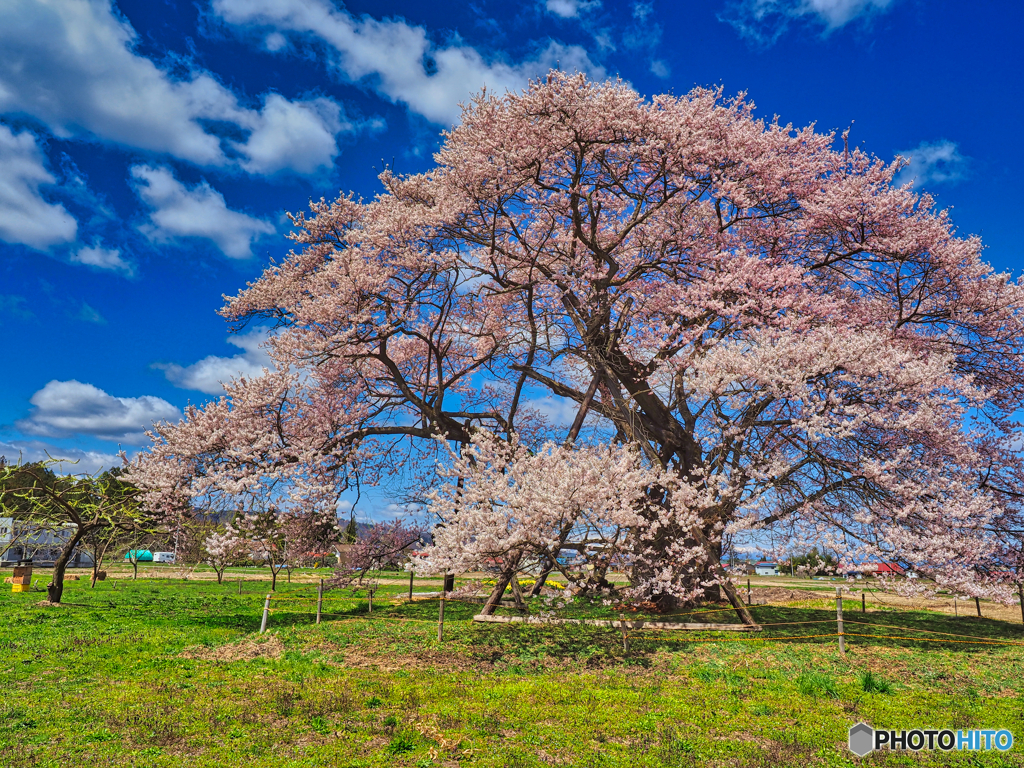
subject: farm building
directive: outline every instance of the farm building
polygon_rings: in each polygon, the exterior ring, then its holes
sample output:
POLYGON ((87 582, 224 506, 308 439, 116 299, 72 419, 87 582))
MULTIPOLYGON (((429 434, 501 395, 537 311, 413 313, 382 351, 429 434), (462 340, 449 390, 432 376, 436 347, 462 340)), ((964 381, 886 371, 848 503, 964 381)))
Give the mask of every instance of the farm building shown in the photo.
POLYGON ((755 564, 754 568, 756 575, 765 576, 778 576, 779 572, 778 563, 763 561, 755 564))

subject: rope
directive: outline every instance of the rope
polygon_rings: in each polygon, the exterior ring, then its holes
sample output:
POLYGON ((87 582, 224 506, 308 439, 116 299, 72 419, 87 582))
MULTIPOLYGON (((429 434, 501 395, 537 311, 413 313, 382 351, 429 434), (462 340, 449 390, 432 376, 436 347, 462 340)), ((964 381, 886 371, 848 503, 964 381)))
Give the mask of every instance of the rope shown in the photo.
POLYGON ((1024 643, 1018 643, 1009 641, 973 640, 949 640, 938 638, 907 637, 874 635, 854 633, 845 633, 845 636, 862 637, 881 639, 893 639, 915 641, 922 641, 946 643, 983 644, 1001 645, 1024 646, 1024 643))
MULTIPOLYGON (((909 631, 924 632, 934 634, 938 634, 947 636, 969 638, 981 640, 987 640, 992 639, 976 636, 972 636, 964 634, 943 632, 932 630, 922 629, 892 625, 844 619, 845 623, 857 624, 909 631)), ((1015 641, 1006 641, 1012 643, 1015 641)), ((1024 643, 1015 643, 1023 645, 1024 643)))

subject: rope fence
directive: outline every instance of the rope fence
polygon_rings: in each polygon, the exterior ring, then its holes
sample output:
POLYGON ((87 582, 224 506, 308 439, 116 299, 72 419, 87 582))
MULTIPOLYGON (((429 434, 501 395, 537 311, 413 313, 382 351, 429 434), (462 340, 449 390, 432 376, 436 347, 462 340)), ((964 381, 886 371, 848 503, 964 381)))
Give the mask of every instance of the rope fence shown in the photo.
MULTIPOLYGON (((623 613, 616 619, 561 618, 537 616, 513 616, 475 615, 466 624, 483 623, 523 624, 537 626, 583 625, 616 629, 621 633, 624 653, 629 653, 630 640, 644 633, 659 635, 658 642, 709 643, 736 642, 774 642, 837 638, 840 653, 845 654, 847 637, 879 640, 1024 647, 1024 642, 852 619, 843 617, 843 598, 841 589, 836 589, 836 618, 826 619, 757 623, 752 626, 736 623, 731 624, 691 623, 627 619, 623 613), (822 625, 834 624, 837 631, 779 635, 762 633, 768 628, 822 625), (926 637, 918 635, 868 633, 877 629, 894 630, 903 633, 923 633, 942 637, 926 637), (695 637, 688 633, 730 632, 728 637, 695 637), (848 633, 844 624, 864 627, 865 631, 848 633)), ((307 606, 311 613, 315 609, 317 624, 321 623, 324 605, 342 603, 354 606, 368 603, 368 612, 364 615, 332 613, 332 621, 363 621, 408 623, 437 625, 439 642, 443 640, 445 603, 452 602, 468 605, 478 604, 450 599, 445 592, 437 593, 379 596, 378 605, 400 605, 439 597, 438 620, 389 616, 372 616, 373 590, 364 597, 325 596, 322 580, 314 594, 296 594, 299 590, 282 595, 268 594, 265 600, 260 633, 266 632, 270 615, 296 613, 295 609, 307 606), (279 609, 271 606, 283 604, 279 609)), ((736 611, 733 606, 691 611, 672 616, 676 618, 736 611)), ((750 607, 756 609, 789 607, 764 603, 750 607)))

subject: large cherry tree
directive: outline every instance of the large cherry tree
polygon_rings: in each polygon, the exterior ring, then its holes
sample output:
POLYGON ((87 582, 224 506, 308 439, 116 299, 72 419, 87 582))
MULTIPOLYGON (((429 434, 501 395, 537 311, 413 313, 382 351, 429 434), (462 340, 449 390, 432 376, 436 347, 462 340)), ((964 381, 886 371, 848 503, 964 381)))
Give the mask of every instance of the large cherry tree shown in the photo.
POLYGON ((498 560, 508 569, 547 563, 564 548, 599 561, 613 551, 630 572, 633 595, 668 609, 699 596, 736 598, 720 567, 722 535, 778 525, 855 558, 874 556, 905 562, 961 587, 976 580, 1021 525, 1013 500, 1022 487, 1014 433, 1023 384, 1021 319, 1024 289, 983 262, 978 238, 960 237, 930 197, 893 182, 904 161, 885 162, 847 144, 846 137, 757 119, 749 102, 707 89, 646 100, 625 84, 554 73, 519 94, 477 96, 445 139, 430 172, 406 176, 382 173, 383 192, 367 203, 347 195, 294 217, 296 250, 227 303, 222 313, 237 325, 270 321, 278 328, 267 344, 277 369, 230 385, 224 397, 161 429, 133 473, 155 504, 173 505, 180 495, 289 495, 295 505, 340 493, 355 475, 371 483, 437 460, 433 507, 446 525, 424 567, 438 569, 498 560), (515 478, 517 463, 538 465, 530 492, 549 496, 547 519, 542 505, 512 503, 493 472, 515 478), (573 405, 572 427, 545 418, 536 401, 546 396, 573 405))

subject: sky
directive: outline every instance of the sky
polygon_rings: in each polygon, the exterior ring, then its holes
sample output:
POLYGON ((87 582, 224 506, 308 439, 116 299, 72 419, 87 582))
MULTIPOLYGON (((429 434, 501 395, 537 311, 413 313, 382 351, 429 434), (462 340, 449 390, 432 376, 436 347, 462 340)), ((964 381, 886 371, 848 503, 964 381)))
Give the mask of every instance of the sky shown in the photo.
MULTIPOLYGON (((145 432, 154 421, 178 420, 185 405, 214 398, 231 375, 259 373, 265 360, 259 327, 234 334, 216 310, 290 247, 288 213, 349 191, 368 198, 381 190, 377 175, 386 164, 406 174, 428 170, 444 130, 459 121, 460 105, 478 91, 518 90, 553 67, 627 81, 643 95, 684 94, 695 86, 721 87, 726 95, 746 92, 761 116, 826 131, 851 129, 850 141, 883 159, 910 158, 899 180, 930 192, 951 214, 961 233, 981 235, 990 263, 1018 278, 1024 269, 1024 245, 1019 235, 1024 207, 1024 159, 1018 145, 1024 110, 1024 48, 1019 41, 1024 3, 947 0, 558 0, 341 3, 337 0, 4 0, 0 5, 0 370, 0 454, 11 461, 58 457, 79 460, 73 471, 91 472, 117 464, 119 448, 132 455, 147 443, 145 432)), ((376 513, 388 511, 388 499, 375 498, 376 513)))

